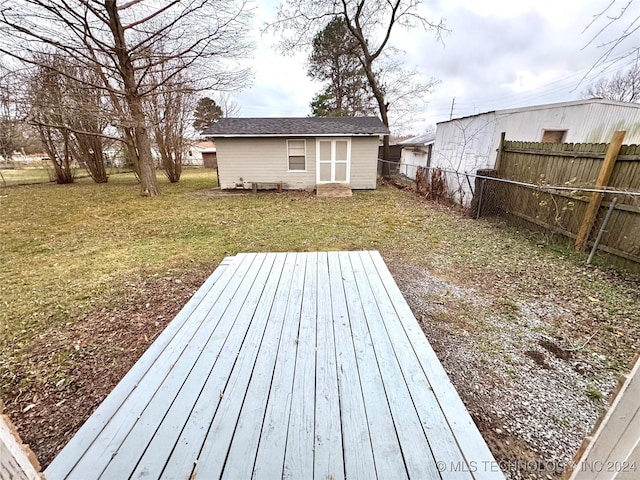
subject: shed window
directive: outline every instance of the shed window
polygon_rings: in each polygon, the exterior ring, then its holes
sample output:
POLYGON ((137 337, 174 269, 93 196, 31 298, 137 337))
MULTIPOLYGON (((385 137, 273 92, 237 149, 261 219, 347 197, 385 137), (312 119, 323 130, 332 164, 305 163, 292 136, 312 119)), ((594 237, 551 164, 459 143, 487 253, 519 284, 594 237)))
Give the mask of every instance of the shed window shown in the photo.
POLYGON ((548 130, 544 129, 542 137, 541 142, 559 143, 563 143, 566 136, 567 130, 548 130))
POLYGON ((291 171, 306 171, 306 144, 305 140, 287 140, 288 158, 288 169, 291 171))

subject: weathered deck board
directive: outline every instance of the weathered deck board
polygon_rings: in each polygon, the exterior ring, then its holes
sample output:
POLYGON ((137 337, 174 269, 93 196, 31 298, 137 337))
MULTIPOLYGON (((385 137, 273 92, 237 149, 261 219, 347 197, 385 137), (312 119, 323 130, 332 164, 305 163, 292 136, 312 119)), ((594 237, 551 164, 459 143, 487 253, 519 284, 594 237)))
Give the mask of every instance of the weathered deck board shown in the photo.
POLYGON ((328 253, 318 253, 317 272, 317 293, 316 332, 315 413, 314 480, 325 480, 331 475, 337 480, 344 480, 344 459, 342 447, 342 431, 335 345, 335 336, 333 324, 333 313, 331 307, 331 294, 329 283, 328 253))
POLYGON ((327 252, 317 253, 240 254, 224 261, 45 471, 48 479, 133 478, 319 479, 423 478, 498 479, 504 478, 421 330, 378 252, 327 252))

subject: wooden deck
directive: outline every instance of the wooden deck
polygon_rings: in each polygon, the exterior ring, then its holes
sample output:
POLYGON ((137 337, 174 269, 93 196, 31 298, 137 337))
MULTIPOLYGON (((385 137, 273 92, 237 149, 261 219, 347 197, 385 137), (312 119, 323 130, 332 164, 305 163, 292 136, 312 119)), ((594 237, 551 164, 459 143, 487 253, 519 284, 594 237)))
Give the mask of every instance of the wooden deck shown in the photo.
POLYGON ((223 262, 58 455, 45 472, 48 479, 215 479, 404 479, 504 479, 486 445, 429 344, 378 252, 240 254, 223 262))

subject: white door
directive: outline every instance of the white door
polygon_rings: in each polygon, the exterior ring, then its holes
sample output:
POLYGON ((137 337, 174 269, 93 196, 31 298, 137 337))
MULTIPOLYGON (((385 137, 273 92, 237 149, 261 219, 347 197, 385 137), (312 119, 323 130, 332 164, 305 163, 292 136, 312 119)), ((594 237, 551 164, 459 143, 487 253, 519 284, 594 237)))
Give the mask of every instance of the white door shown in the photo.
POLYGON ((350 175, 350 139, 317 139, 317 183, 349 183, 350 175))

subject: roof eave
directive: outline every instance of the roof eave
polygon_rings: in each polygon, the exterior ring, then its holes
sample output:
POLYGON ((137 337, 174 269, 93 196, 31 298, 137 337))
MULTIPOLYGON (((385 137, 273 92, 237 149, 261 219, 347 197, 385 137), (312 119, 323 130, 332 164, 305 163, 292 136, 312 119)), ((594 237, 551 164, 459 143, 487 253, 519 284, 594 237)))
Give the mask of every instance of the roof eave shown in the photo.
POLYGON ((334 133, 312 134, 308 133, 302 134, 303 133, 279 134, 227 134, 207 133, 203 133, 202 136, 209 138, 254 138, 277 137, 288 137, 286 138, 295 137, 365 137, 385 135, 388 133, 334 133))

